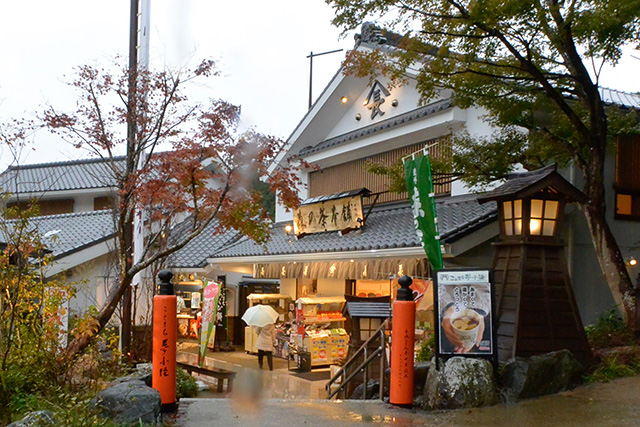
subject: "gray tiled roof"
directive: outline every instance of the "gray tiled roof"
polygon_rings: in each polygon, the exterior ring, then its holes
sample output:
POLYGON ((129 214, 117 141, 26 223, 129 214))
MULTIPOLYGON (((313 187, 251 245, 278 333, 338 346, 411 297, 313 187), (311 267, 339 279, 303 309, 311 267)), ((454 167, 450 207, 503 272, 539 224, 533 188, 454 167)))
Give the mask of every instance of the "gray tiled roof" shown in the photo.
POLYGON ((479 203, 507 198, 524 198, 536 193, 548 186, 568 200, 577 201, 586 201, 586 196, 579 190, 561 176, 557 171, 557 165, 553 164, 533 171, 514 173, 510 175, 505 183, 494 189, 479 196, 478 199, 479 203))
POLYGON ((451 98, 440 100, 408 112, 344 134, 323 141, 312 147, 305 147, 299 152, 300 156, 306 156, 351 141, 401 125, 412 121, 421 119, 427 116, 452 108, 453 104, 451 98))
MULTIPOLYGON (((55 258, 60 258, 107 240, 115 235, 112 211, 108 210, 96 211, 64 214, 36 217, 31 220, 31 225, 38 230, 43 237, 47 249, 51 250, 55 258)), ((7 236, 0 234, 0 241, 7 242, 7 236)), ((7 221, 10 228, 16 221, 7 221)))
MULTIPOLYGON (((222 247, 236 241, 240 236, 239 232, 232 230, 224 231, 220 233, 215 233, 218 226, 218 222, 215 218, 203 232, 197 236, 181 249, 168 257, 167 264, 168 268, 201 268, 207 265, 207 258, 213 253, 219 251, 222 247)), ((189 220, 186 220, 176 226, 172 231, 172 235, 177 236, 181 236, 188 232, 189 220)))
MULTIPOLYGON (((13 193, 41 193, 55 191, 111 187, 115 184, 107 162, 102 159, 85 159, 80 160, 50 163, 35 164, 19 166, 11 166, 0 175, 0 187, 3 191, 13 193)), ((122 168, 124 164, 124 156, 113 157, 117 167, 122 168)))
POLYGON ((640 109, 640 94, 636 93, 631 93, 607 88, 599 87, 600 94, 602 99, 605 103, 614 104, 626 107, 640 109))
MULTIPOLYGON (((271 234, 271 238, 265 248, 248 239, 243 239, 213 254, 211 258, 312 253, 326 252, 361 251, 365 250, 420 247, 420 243, 414 227, 411 209, 408 203, 375 207, 367 219, 366 225, 362 230, 351 232, 341 236, 336 232, 331 232, 308 235, 298 240, 289 237, 284 231, 285 222, 275 224, 271 234)), ((437 209, 441 241, 445 243, 450 243, 479 228, 495 220, 498 216, 495 204, 480 205, 477 201, 477 195, 471 195, 448 197, 437 200, 437 209)))

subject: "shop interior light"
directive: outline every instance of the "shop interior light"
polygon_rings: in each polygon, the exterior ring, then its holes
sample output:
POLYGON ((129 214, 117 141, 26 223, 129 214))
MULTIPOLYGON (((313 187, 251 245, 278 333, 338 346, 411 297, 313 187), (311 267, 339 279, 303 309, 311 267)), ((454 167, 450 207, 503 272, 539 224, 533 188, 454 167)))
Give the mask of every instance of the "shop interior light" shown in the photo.
POLYGON ((287 234, 290 234, 292 232, 293 228, 291 225, 286 225, 284 229, 287 234))
POLYGON ((348 98, 346 96, 342 96, 341 99, 341 103, 346 104, 348 102, 348 98))
POLYGON ((629 257, 626 261, 626 264, 630 266, 634 266, 637 265, 637 260, 632 256, 633 257, 629 257))

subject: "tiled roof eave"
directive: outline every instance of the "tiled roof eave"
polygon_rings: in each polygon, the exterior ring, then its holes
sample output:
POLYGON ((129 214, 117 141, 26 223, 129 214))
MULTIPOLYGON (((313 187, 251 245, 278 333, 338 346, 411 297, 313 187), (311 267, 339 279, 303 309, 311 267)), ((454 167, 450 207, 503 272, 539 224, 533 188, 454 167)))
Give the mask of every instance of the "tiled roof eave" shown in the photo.
POLYGON ((494 221, 498 219, 498 213, 495 211, 486 214, 474 220, 464 224, 462 224, 455 229, 441 235, 440 239, 442 243, 452 243, 468 235, 494 221))
POLYGON ((53 259, 56 261, 74 254, 82 251, 89 248, 108 241, 116 237, 116 233, 106 236, 100 238, 84 244, 73 248, 65 252, 60 253, 55 255, 53 259))
POLYGON ((302 157, 317 153, 342 144, 348 142, 383 131, 395 128, 411 121, 429 116, 453 108, 453 104, 451 98, 447 98, 418 108, 398 116, 395 116, 371 125, 323 141, 312 147, 303 148, 299 154, 302 157))

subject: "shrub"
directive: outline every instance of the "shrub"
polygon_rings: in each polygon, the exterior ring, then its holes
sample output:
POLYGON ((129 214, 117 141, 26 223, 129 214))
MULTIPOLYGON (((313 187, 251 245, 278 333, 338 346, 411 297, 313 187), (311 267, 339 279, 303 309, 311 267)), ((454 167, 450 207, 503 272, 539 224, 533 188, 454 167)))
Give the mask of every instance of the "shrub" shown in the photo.
POLYGON ((178 399, 185 397, 192 397, 196 396, 198 392, 198 388, 196 383, 196 379, 184 370, 178 367, 176 374, 176 394, 178 399))
POLYGON ((594 325, 584 328, 592 348, 602 348, 620 346, 634 344, 634 335, 632 330, 627 326, 616 308, 606 312, 600 316, 594 325))
POLYGON ((584 378, 586 382, 608 382, 617 378, 633 376, 640 372, 639 366, 636 364, 629 365, 618 363, 618 357, 614 354, 604 360, 602 364, 589 375, 584 378))
POLYGON ((419 343, 419 349, 416 355, 416 361, 421 362, 430 361, 434 355, 435 349, 435 338, 433 334, 429 338, 419 343))

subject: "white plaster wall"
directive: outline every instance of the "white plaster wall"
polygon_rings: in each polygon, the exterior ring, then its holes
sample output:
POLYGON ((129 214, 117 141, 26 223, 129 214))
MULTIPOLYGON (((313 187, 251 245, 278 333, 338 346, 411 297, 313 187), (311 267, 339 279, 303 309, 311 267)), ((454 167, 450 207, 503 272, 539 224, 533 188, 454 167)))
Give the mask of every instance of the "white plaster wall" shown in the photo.
MULTIPOLYGON (((75 282, 77 294, 70 302, 70 314, 81 316, 92 306, 100 310, 106 301, 109 291, 116 285, 117 273, 113 270, 113 263, 109 260, 111 255, 107 254, 84 263, 72 269, 71 273, 67 273, 66 282, 75 282)), ((134 289, 135 311, 135 321, 136 325, 150 324, 152 319, 153 289, 155 283, 149 280, 145 280, 134 289)), ((120 325, 117 309, 109 323, 116 325, 120 325)))
MULTIPOLYGON (((378 114, 375 118, 371 119, 371 111, 364 104, 371 89, 371 85, 367 85, 358 96, 348 100, 348 104, 329 105, 325 105, 324 108, 341 108, 345 110, 343 118, 333 128, 327 135, 327 139, 347 133, 416 109, 419 105, 419 95, 415 87, 415 81, 411 80, 407 85, 396 87, 390 90, 390 95, 384 98, 385 102, 380 106, 380 110, 384 113, 382 116, 378 114), (392 101, 395 99, 399 101, 397 107, 392 107, 392 101), (361 120, 356 120, 357 113, 361 116, 361 120)), ((389 80, 381 77, 378 81, 387 87, 389 80)), ((429 103, 434 102, 439 98, 429 101, 429 103)))
POLYGON ((70 302, 70 313, 81 315, 88 310, 90 306, 94 306, 99 309, 106 300, 105 278, 109 275, 110 266, 109 255, 104 255, 93 260, 84 263, 74 268, 71 273, 67 273, 66 282, 76 282, 75 286, 77 294, 70 302))

